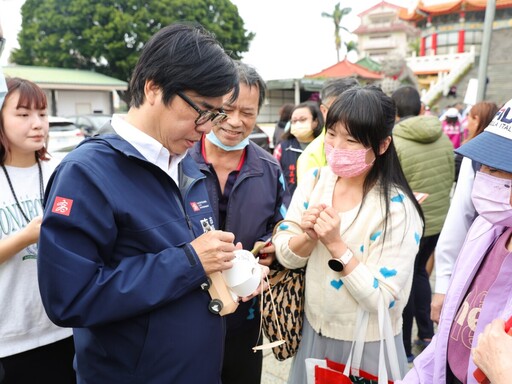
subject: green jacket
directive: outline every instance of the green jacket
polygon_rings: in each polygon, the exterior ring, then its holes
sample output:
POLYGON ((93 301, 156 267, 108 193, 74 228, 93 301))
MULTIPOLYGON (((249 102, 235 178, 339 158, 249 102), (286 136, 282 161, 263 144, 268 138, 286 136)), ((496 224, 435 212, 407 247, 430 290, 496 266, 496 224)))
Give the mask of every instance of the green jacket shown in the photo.
POLYGON ((415 192, 429 193, 429 195, 421 205, 425 216, 425 231, 424 236, 430 236, 440 233, 450 204, 450 193, 454 178, 454 156, 453 145, 447 136, 443 133, 440 121, 434 116, 417 116, 400 120, 393 129, 393 139, 404 174, 411 188, 415 192))

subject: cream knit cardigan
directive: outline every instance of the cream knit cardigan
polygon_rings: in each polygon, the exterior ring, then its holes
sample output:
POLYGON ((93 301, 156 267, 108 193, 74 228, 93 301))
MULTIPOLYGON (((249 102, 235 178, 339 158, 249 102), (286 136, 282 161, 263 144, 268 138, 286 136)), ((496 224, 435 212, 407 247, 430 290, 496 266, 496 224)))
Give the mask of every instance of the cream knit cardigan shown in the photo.
MULTIPOLYGON (((288 245, 290 238, 302 232, 298 226, 286 222, 280 225, 273 239, 276 249, 276 255, 279 262, 287 268, 298 268, 307 264, 306 272, 305 311, 308 320, 316 332, 335 339, 349 341, 353 340, 358 306, 370 313, 366 341, 376 341, 380 339, 377 316, 379 297, 382 296, 389 309, 394 335, 400 334, 402 327, 402 312, 407 302, 411 288, 415 257, 417 253, 422 232, 422 221, 413 204, 403 191, 396 187, 391 190, 388 223, 384 239, 385 211, 384 199, 379 194, 380 187, 376 185, 367 194, 363 206, 359 205, 349 211, 340 213, 342 238, 360 262, 358 266, 348 275, 344 277, 330 269, 327 262, 331 255, 325 246, 319 241, 308 259, 292 253, 288 245)), ((324 203, 331 207, 333 192, 337 177, 328 167, 323 167, 318 182, 315 177, 319 169, 311 170, 299 184, 293 196, 286 218, 300 223, 303 212, 310 206, 324 203)))

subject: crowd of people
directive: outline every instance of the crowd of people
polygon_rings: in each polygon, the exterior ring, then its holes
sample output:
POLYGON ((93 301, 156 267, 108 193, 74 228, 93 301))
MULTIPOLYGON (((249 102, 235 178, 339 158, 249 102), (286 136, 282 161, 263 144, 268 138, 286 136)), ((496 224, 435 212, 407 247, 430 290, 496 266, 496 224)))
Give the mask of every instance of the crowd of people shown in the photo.
POLYGON ((160 29, 144 46, 129 83, 130 104, 127 114, 115 114, 99 134, 82 142, 60 162, 47 152, 48 135, 47 98, 39 86, 25 79, 0 77, 0 229, 0 383, 97 383, 209 383, 214 384, 261 383, 263 352, 252 347, 261 344, 260 293, 268 287, 264 278, 276 265, 291 269, 305 268, 304 317, 301 342, 292 363, 288 383, 307 384, 305 359, 327 359, 345 364, 358 354, 358 369, 349 372, 351 381, 370 383, 376 380, 358 377, 358 370, 404 383, 476 383, 473 373, 478 369, 494 384, 507 383, 512 375, 512 340, 504 326, 512 312, 512 228, 512 100, 500 108, 487 100, 461 110, 453 105, 439 117, 425 112, 417 88, 403 85, 388 96, 378 86, 362 85, 352 78, 327 80, 316 100, 283 105, 275 130, 273 156, 249 140, 266 97, 266 83, 252 66, 230 58, 212 34, 198 25, 176 23, 160 29), (233 313, 222 316, 211 309, 211 276, 231 268, 238 250, 253 251, 264 277, 250 296, 235 298, 239 305, 233 313), (429 261, 434 259, 436 287, 431 294, 429 261), (411 334, 416 320, 418 335, 411 334), (422 353, 413 355, 413 344, 422 353))

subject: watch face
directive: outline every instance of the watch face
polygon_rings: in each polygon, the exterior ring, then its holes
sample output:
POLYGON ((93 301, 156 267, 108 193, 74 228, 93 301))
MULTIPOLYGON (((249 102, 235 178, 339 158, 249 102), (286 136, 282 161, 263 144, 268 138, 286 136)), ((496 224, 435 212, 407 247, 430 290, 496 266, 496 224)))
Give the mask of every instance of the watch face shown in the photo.
POLYGON ((344 266, 340 259, 332 258, 330 260, 329 258, 328 264, 331 269, 336 272, 341 272, 344 268, 344 266))

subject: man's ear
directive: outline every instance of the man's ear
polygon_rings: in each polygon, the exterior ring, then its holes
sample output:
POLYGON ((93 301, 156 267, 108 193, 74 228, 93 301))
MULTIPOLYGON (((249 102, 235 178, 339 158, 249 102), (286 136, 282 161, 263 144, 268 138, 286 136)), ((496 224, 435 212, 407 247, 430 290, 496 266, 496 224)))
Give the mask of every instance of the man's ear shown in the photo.
POLYGON ((159 86, 158 86, 151 80, 146 80, 144 88, 145 99, 147 100, 150 105, 154 105, 159 98, 162 92, 159 86))
POLYGON ((323 104, 320 104, 320 108, 319 106, 321 112, 323 116, 324 122, 326 121, 326 117, 328 112, 328 108, 323 104))
POLYGON ((381 155, 385 153, 390 145, 392 140, 392 136, 388 136, 383 140, 382 140, 380 144, 379 155, 381 155))

